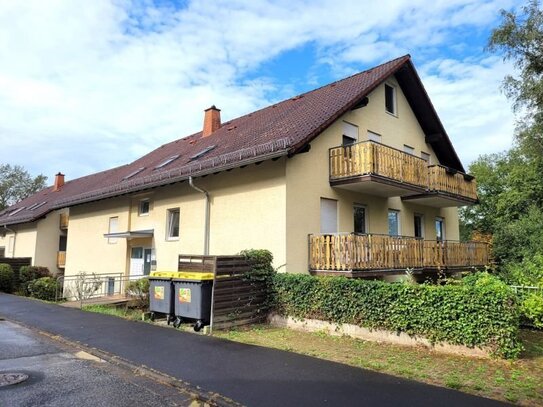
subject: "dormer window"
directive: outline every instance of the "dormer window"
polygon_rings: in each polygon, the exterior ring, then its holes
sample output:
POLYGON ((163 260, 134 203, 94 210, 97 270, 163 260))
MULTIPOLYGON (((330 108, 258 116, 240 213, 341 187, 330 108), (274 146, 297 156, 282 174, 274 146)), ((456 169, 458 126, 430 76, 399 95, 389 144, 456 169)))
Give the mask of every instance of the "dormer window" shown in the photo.
POLYGON ((191 157, 191 160, 193 160, 197 159, 201 157, 207 153, 212 150, 216 147, 216 145, 212 145, 207 147, 203 150, 196 154, 191 157))
POLYGON ((393 85, 385 84, 385 106, 386 112, 387 112, 393 115, 397 115, 396 102, 396 89, 393 85))
POLYGON ((134 171, 122 178, 123 181, 131 178, 141 172, 145 169, 145 167, 141 167, 134 171))
POLYGON ((168 158, 161 163, 155 167, 155 169, 159 169, 164 167, 166 166, 181 156, 178 154, 176 155, 174 155, 168 158))

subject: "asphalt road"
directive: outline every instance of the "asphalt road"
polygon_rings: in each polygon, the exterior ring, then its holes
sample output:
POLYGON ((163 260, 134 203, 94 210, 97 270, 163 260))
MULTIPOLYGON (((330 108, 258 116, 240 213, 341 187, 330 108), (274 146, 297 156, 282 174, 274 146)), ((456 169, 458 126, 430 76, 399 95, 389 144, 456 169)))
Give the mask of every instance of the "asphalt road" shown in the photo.
POLYGON ((66 338, 119 356, 136 364, 147 366, 209 391, 217 392, 247 406, 406 406, 500 406, 504 403, 465 394, 454 390, 432 386, 383 374, 288 352, 237 343, 216 338, 188 333, 146 323, 129 321, 110 316, 71 309, 11 295, 0 294, 0 315, 66 338))
POLYGON ((192 402, 191 396, 180 391, 126 371, 78 350, 36 334, 30 330, 8 321, 0 321, 0 373, 22 373, 27 375, 28 379, 20 383, 0 387, 0 407, 27 407, 41 406, 62 407, 85 406, 99 407, 168 406, 190 406, 192 402))

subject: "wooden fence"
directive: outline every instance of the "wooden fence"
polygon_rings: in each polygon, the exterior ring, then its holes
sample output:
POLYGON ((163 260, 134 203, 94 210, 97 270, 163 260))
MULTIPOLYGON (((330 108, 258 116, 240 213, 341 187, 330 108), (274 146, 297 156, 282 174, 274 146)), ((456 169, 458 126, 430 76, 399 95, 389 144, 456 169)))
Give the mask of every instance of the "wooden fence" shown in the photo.
POLYGON ((310 270, 333 270, 340 271, 363 270, 387 270, 413 268, 437 268, 483 266, 489 264, 489 252, 487 243, 476 242, 432 241, 411 237, 363 234, 349 234, 309 235, 310 270))
POLYGON ((30 266, 32 262, 32 258, 28 257, 20 258, 8 258, 0 257, 0 264, 9 264, 12 268, 14 272, 14 280, 15 286, 19 286, 19 272, 21 267, 26 266, 30 266))
POLYGON ((264 282, 259 280, 255 274, 249 261, 244 256, 191 256, 179 255, 178 271, 205 272, 214 272, 214 278, 212 294, 211 319, 211 329, 223 329, 252 323, 263 322, 267 316, 266 306, 269 293, 269 289, 264 282))

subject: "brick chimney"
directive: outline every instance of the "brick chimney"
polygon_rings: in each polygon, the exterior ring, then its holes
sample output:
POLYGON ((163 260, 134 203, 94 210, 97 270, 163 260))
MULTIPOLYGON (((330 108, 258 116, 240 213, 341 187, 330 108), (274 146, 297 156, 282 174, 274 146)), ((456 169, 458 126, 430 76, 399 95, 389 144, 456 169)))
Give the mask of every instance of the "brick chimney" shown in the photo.
POLYGON ((58 191, 64 185, 65 181, 65 175, 59 172, 55 176, 54 186, 53 191, 54 192, 58 191))
POLYGON ((202 137, 206 137, 210 135, 221 127, 220 109, 219 109, 214 105, 209 108, 205 110, 204 123, 203 128, 203 132, 202 137))

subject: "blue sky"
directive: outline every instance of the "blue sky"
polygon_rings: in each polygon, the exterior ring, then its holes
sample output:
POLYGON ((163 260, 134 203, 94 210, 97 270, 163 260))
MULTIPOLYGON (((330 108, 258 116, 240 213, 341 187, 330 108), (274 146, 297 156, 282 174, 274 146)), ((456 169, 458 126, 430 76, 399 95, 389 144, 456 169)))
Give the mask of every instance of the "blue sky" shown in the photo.
POLYGON ((202 124, 203 110, 213 104, 222 109, 224 121, 409 53, 465 167, 482 153, 500 152, 511 145, 514 125, 510 104, 500 92, 500 82, 513 68, 500 57, 483 51, 491 30, 500 22, 499 10, 518 8, 522 3, 510 0, 387 0, 368 2, 346 0, 284 1, 203 1, 99 0, 11 1, 0 2, 0 141, 5 162, 23 165, 33 174, 43 173, 51 179, 60 170, 70 179, 129 162, 162 144, 198 131, 202 124))

